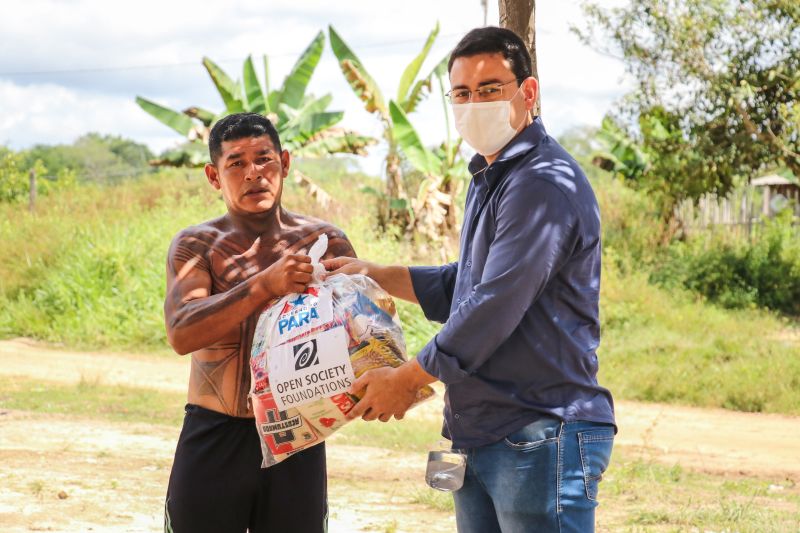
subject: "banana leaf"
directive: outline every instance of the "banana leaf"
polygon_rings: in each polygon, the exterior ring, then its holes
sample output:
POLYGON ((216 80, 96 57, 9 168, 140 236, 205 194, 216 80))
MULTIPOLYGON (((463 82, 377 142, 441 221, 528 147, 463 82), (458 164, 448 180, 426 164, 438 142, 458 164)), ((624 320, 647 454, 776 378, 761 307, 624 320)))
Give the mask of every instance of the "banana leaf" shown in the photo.
POLYGON ((407 114, 413 112, 422 100, 432 89, 432 80, 434 76, 440 76, 447 72, 447 66, 449 59, 449 52, 437 64, 425 78, 418 80, 405 101, 401 102, 401 107, 407 114))
POLYGON ((289 119, 281 125, 282 136, 284 131, 290 136, 299 136, 307 139, 315 135, 321 131, 332 126, 342 120, 343 113, 339 112, 330 112, 326 111, 333 98, 329 93, 320 98, 306 97, 303 106, 299 109, 292 109, 281 103, 281 110, 289 119), (321 116, 313 119, 314 115, 319 115, 321 116))
POLYGON ((137 104, 145 111, 152 116, 175 131, 182 135, 187 136, 194 125, 192 119, 187 115, 162 106, 137 95, 136 100, 137 104))
POLYGON ((326 112, 328 106, 332 101, 332 97, 329 93, 317 99, 310 97, 306 98, 303 105, 298 109, 290 108, 284 104, 281 104, 283 113, 290 119, 286 122, 281 127, 287 129, 295 127, 307 117, 317 113, 322 113, 326 112))
POLYGON ((401 108, 394 101, 390 101, 389 105, 392 123, 393 136, 406 158, 412 165, 416 169, 425 174, 434 175, 439 175, 442 173, 441 162, 434 153, 424 147, 416 131, 401 108))
POLYGON ((164 152, 160 158, 150 161, 150 165, 159 166, 190 167, 202 167, 209 160, 208 147, 201 141, 193 141, 184 143, 178 147, 164 152))
POLYGON ((341 70, 357 97, 363 101, 368 112, 378 112, 384 117, 388 117, 387 109, 378 85, 368 73, 361 62, 353 52, 342 39, 332 26, 329 26, 329 35, 332 49, 339 62, 341 70))
POLYGON ((265 88, 264 94, 266 95, 265 101, 266 113, 272 113, 277 106, 277 104, 280 98, 280 92, 277 90, 273 91, 270 89, 269 66, 268 56, 264 53, 263 57, 263 61, 265 84, 264 88, 265 88))
POLYGON ((356 155, 366 155, 366 148, 378 142, 372 137, 362 136, 349 131, 337 128, 331 128, 322 132, 307 142, 302 146, 295 149, 293 153, 294 157, 323 157, 330 154, 343 153, 348 153, 356 155))
MULTIPOLYGON (((410 89, 420 70, 439 32, 439 24, 437 22, 434 28, 430 33, 422 50, 406 68, 401 77, 398 88, 397 98, 397 102, 404 105, 410 89)), ((430 80, 430 74, 427 79, 430 80)))
POLYGON ((199 120, 207 127, 211 126, 214 121, 218 118, 213 112, 194 106, 184 109, 182 113, 188 116, 199 120))
POLYGON ((266 113, 266 107, 264 95, 255 71, 251 56, 248 56, 244 63, 243 74, 243 82, 247 104, 248 111, 264 114, 266 113))
POLYGON ((218 91, 226 107, 227 114, 241 112, 245 111, 241 96, 241 89, 221 68, 208 58, 204 57, 202 61, 218 91))
POLYGON ((343 118, 343 112, 327 112, 323 113, 312 113, 299 116, 294 122, 292 126, 281 131, 281 135, 285 138, 290 139, 301 145, 306 141, 314 137, 314 136, 338 123, 343 118))
POLYGON ((281 91, 281 97, 280 102, 296 108, 301 104, 307 87, 311 77, 320 59, 324 47, 325 37, 324 33, 320 31, 305 50, 297 61, 289 74, 285 79, 281 91))

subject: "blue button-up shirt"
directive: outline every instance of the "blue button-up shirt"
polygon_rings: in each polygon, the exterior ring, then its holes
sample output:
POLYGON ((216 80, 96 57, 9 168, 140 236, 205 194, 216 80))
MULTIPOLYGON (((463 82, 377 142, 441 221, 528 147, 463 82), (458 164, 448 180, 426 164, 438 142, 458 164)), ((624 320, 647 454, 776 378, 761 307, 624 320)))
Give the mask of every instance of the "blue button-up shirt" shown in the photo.
POLYGON ((443 434, 459 449, 491 444, 545 415, 568 421, 614 422, 611 392, 598 385, 599 303, 601 252, 599 207, 590 185, 576 161, 545 130, 539 117, 507 145, 495 162, 489 165, 478 154, 469 164, 473 177, 467 195, 458 262, 438 267, 410 267, 414 291, 426 316, 445 325, 416 357, 423 369, 446 384, 443 434))

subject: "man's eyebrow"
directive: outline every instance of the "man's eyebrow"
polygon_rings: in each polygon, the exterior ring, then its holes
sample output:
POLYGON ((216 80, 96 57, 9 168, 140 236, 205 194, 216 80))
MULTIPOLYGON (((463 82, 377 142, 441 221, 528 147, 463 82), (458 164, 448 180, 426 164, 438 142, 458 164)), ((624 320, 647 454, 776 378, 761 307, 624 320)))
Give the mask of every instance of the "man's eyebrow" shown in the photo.
MULTIPOLYGON (((478 83, 478 87, 489 85, 502 83, 502 80, 495 78, 492 79, 484 80, 478 83)), ((451 90, 469 89, 468 85, 460 84, 462 85, 451 86, 451 90)))
MULTIPOLYGON (((227 155, 226 158, 227 160, 238 159, 242 158, 245 155, 244 152, 236 152, 227 155)), ((264 155, 271 155, 277 153, 271 149, 263 149, 258 151, 255 155, 259 156, 264 155)))

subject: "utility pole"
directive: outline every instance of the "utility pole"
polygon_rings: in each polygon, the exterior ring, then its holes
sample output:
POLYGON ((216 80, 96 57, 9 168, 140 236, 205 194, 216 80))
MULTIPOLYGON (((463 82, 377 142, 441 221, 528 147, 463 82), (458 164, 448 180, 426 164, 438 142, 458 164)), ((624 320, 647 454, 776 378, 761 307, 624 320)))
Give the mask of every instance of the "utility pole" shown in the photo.
POLYGON ((488 0, 481 0, 481 4, 483 8, 484 17, 483 24, 484 27, 487 26, 488 20, 488 0))
POLYGON ((33 213, 35 210, 36 197, 37 193, 36 188, 36 170, 31 168, 29 175, 29 212, 33 213))

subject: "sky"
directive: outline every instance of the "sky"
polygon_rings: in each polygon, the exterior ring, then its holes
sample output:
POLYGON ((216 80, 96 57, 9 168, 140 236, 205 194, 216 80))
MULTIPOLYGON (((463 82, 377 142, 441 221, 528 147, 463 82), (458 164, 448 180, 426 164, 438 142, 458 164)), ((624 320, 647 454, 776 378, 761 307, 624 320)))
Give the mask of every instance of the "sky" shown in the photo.
MULTIPOLYGON (((200 60, 208 55, 234 78, 240 78, 243 60, 251 53, 261 76, 261 55, 269 55, 271 84, 278 85, 317 32, 332 24, 361 60, 388 100, 395 94, 403 69, 418 53, 437 20, 441 26, 439 36, 421 72, 427 73, 468 30, 484 24, 484 12, 480 0, 405 0, 401 2, 305 0, 232 0, 212 3, 178 0, 111 2, 107 0, 0 0, 0 144, 19 150, 38 144, 70 143, 87 132, 120 135, 147 144, 155 153, 181 142, 180 136, 142 111, 134 102, 137 94, 178 110, 194 105, 217 111, 224 107, 200 60)), ((620 62, 582 45, 569 26, 583 21, 578 0, 538 0, 537 5, 537 54, 544 124, 553 136, 574 127, 599 124, 605 112, 632 86, 620 62)), ((366 112, 343 78, 328 44, 308 89, 317 96, 329 93, 334 97, 329 109, 346 112, 340 126, 380 138, 381 126, 376 117, 366 112)), ((436 92, 410 117, 425 143, 436 144, 446 136, 442 101, 436 92)), ((368 171, 379 172, 383 146, 376 146, 362 166, 368 171)), ((487 24, 498 24, 497 1, 489 0, 487 24)), ((600 4, 620 4, 618 0, 600 0, 600 4)))

